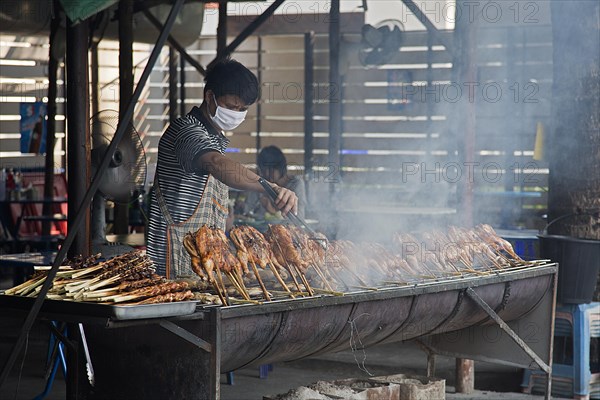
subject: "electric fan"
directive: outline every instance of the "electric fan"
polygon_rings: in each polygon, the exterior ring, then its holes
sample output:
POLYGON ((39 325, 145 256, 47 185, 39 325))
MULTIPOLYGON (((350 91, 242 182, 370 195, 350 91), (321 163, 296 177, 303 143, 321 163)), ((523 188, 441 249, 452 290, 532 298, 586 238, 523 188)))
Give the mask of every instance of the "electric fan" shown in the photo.
MULTIPOLYGON (((110 161, 109 166, 102 176, 98 192, 106 199, 118 203, 129 203, 135 200, 134 193, 139 192, 143 189, 146 179, 147 168, 144 148, 140 137, 133 125, 129 124, 124 135, 110 161)), ((119 118, 118 112, 113 110, 102 110, 91 118, 90 131, 92 140, 91 163, 94 174, 99 166, 117 129, 119 118)))
MULTIPOLYGON (((101 179, 98 191, 94 198, 92 212, 91 241, 96 246, 107 246, 106 235, 106 200, 119 204, 129 204, 139 200, 139 196, 143 193, 146 180, 147 169, 145 153, 141 138, 132 124, 128 124, 126 131, 111 159, 108 167, 99 179, 101 179)), ((116 132, 119 120, 119 113, 114 110, 103 110, 93 116, 90 120, 90 131, 92 144, 91 157, 93 175, 99 167, 106 152, 116 132)))
POLYGON ((374 66, 386 64, 396 55, 401 45, 404 28, 403 24, 397 20, 388 19, 380 22, 374 26, 369 24, 364 25, 362 29, 362 39, 359 51, 359 59, 364 66, 374 66))

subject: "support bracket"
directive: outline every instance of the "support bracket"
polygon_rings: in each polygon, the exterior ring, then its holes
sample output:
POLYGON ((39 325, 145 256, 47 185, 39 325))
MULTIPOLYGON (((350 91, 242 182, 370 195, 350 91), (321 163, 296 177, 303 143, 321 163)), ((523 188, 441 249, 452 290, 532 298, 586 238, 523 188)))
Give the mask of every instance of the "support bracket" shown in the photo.
POLYGON ((159 323, 160 326, 165 329, 186 341, 199 348, 209 353, 212 351, 212 345, 204 340, 191 333, 185 329, 174 323, 170 321, 166 320, 161 320, 159 323))
POLYGON ((551 374, 551 367, 542 360, 501 318, 472 288, 467 288, 466 291, 467 296, 472 299, 475 303, 493 319, 503 331, 507 333, 512 340, 531 357, 545 373, 551 374))

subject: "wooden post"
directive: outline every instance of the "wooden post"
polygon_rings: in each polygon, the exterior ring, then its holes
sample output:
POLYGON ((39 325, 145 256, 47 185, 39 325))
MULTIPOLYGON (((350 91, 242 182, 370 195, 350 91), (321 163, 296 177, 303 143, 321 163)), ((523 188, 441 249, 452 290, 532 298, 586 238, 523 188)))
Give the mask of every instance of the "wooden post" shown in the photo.
MULTIPOLYGON (((68 179, 68 229, 71 230, 74 224, 77 211, 82 205, 90 180, 91 160, 90 156, 89 111, 88 49, 89 21, 85 20, 75 24, 68 20, 67 27, 67 55, 66 59, 68 84, 67 89, 67 121, 68 143, 67 155, 68 179)), ((73 257, 79 255, 88 256, 90 252, 90 212, 86 209, 85 218, 85 228, 75 237, 69 250, 68 256, 73 257)))
POLYGON ((455 388, 457 393, 462 393, 469 394, 474 392, 474 361, 472 360, 457 358, 456 361, 456 379, 455 388))
POLYGON ((428 353, 427 358, 427 377, 431 378, 435 377, 436 361, 436 355, 432 353, 428 353))
MULTIPOLYGON (((129 104, 132 97, 133 87, 133 0, 124 0, 119 3, 119 76, 120 74, 119 85, 120 96, 119 103, 119 120, 123 120, 123 115, 129 104)), ((128 204, 122 204, 116 203, 114 212, 113 231, 116 234, 127 234, 129 230, 129 211, 128 204)))
MULTIPOLYGON (((461 131, 457 139, 463 145, 458 149, 460 155, 459 159, 467 171, 471 171, 475 164, 476 116, 476 100, 471 88, 475 87, 478 78, 476 53, 477 47, 477 17, 472 18, 456 18, 455 44, 458 48, 453 52, 455 65, 458 70, 458 78, 462 85, 469 88, 469 92, 463 102, 457 118, 461 131)), ((473 202, 474 176, 466 176, 460 183, 459 205, 462 204, 462 209, 459 209, 459 216, 462 226, 473 226, 473 202)), ((468 9, 469 0, 458 0, 457 9, 468 9)))

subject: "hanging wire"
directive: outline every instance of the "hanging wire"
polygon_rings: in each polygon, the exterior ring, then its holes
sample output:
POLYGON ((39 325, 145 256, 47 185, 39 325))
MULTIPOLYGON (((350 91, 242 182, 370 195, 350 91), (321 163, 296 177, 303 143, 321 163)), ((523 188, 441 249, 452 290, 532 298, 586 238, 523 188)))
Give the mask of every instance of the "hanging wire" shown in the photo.
POLYGON ((371 314, 366 313, 362 313, 355 318, 347 322, 350 324, 350 339, 349 341, 351 350, 355 360, 360 370, 366 373, 370 376, 375 376, 367 369, 366 364, 367 357, 365 349, 360 337, 360 334, 356 326, 356 320, 363 316, 370 316, 371 314), (362 359, 360 362, 357 358, 356 353, 357 350, 361 350, 363 354, 362 359), (357 342, 358 344, 361 347, 357 347, 357 342))

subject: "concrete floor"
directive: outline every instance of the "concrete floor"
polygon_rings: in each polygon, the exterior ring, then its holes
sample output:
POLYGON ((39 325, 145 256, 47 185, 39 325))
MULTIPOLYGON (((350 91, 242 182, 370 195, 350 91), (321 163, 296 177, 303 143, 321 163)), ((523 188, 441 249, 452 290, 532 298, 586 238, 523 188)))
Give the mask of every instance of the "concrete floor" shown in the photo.
MULTIPOLYGON (((408 374, 425 375, 426 361, 425 354, 413 343, 395 343, 366 349, 365 352, 352 353, 350 350, 292 362, 274 364, 267 379, 259 379, 258 368, 245 369, 234 372, 234 385, 227 385, 225 375, 222 376, 221 398, 225 400, 261 400, 263 396, 286 393, 291 389, 321 380, 331 380, 349 378, 366 378, 371 374, 377 376, 404 373, 408 374)), ((543 397, 520 394, 521 369, 476 362, 476 391, 473 395, 454 394, 454 359, 439 357, 437 361, 437 377, 446 379, 447 399, 542 399, 543 397)), ((44 377, 48 337, 47 328, 36 324, 28 339, 26 357, 19 357, 7 382, 0 392, 0 399, 31 399, 43 391, 45 382, 44 377)), ((0 360, 3 365, 14 343, 21 322, 0 310, 0 360)), ((65 381, 59 370, 52 391, 45 399, 52 400, 65 398, 65 381)))

